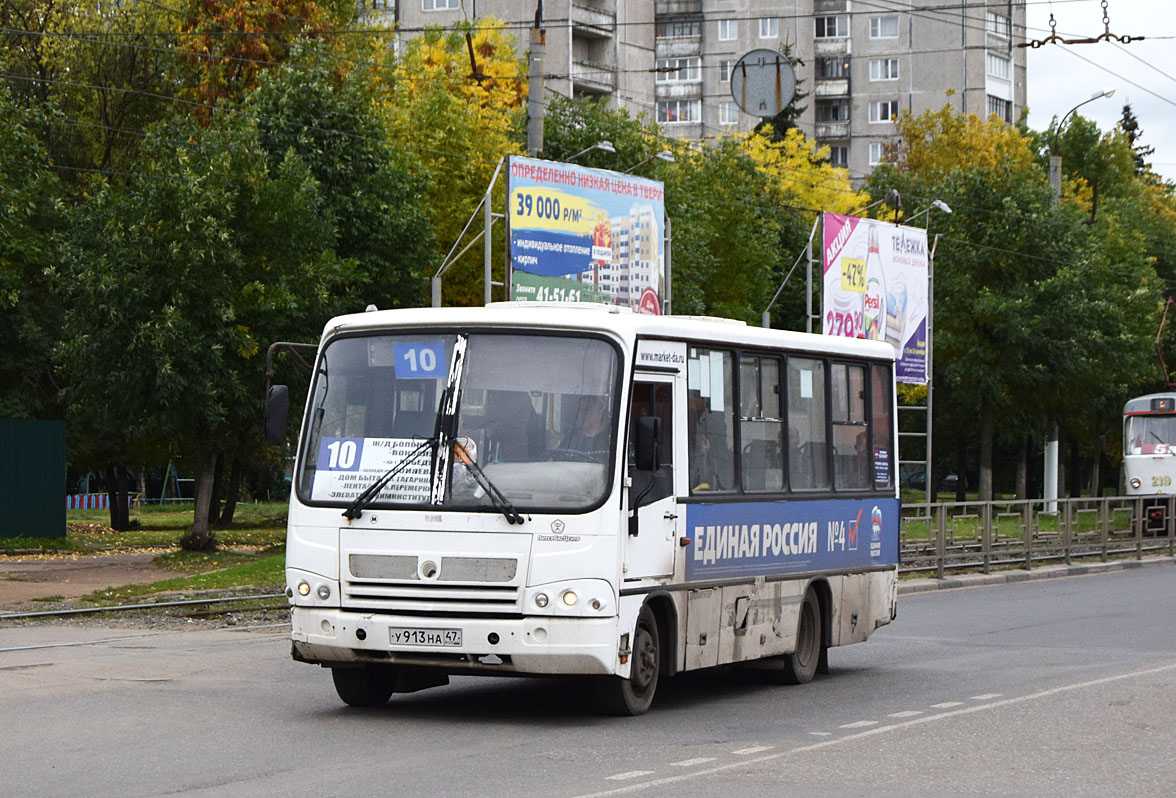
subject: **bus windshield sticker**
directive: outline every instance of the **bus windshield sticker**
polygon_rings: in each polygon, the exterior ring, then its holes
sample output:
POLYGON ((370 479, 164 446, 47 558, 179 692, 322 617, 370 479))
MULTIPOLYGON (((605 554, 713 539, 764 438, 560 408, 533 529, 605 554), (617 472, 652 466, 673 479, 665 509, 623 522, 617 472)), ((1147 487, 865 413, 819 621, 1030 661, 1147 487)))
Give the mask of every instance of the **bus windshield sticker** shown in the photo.
POLYGON ((690 543, 686 550, 686 575, 688 580, 727 578, 894 565, 898 564, 898 499, 878 498, 867 500, 822 500, 807 502, 761 502, 688 505, 687 515, 690 543))
MULTIPOLYGON (((349 501, 354 499, 390 468, 421 446, 422 440, 415 438, 340 438, 324 437, 320 443, 311 489, 311 499, 317 501, 349 501)), ((431 453, 427 447, 380 491, 378 499, 390 501, 429 501, 430 475, 431 453)))
POLYGON ((399 378, 420 379, 445 379, 448 371, 445 355, 445 346, 443 342, 393 341, 393 347, 396 373, 399 378))
POLYGON ((800 390, 801 398, 806 399, 813 399, 813 372, 810 370, 800 370, 800 390))

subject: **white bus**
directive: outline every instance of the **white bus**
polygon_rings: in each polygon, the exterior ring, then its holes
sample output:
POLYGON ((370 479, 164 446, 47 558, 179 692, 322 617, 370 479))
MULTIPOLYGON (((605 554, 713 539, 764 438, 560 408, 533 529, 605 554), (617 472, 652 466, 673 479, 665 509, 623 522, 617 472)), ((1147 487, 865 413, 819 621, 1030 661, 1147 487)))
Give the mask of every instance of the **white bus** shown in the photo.
MULTIPOLYGON (((899 522, 893 349, 885 343, 767 330, 725 320, 642 315, 604 306, 501 303, 483 308, 375 311, 332 319, 323 331, 302 426, 290 505, 286 560, 294 659, 330 668, 339 697, 349 705, 380 706, 393 694, 444 684, 452 674, 512 675, 575 674, 592 677, 606 707, 619 715, 648 710, 661 677, 730 663, 757 667, 772 680, 800 684, 827 670, 827 648, 863 641, 895 615, 899 522)), ((283 388, 272 389, 267 429, 284 429, 283 388)))
MULTIPOLYGON (((1128 401, 1124 408, 1123 466, 1126 496, 1171 496, 1176 490, 1176 397, 1176 393, 1157 393, 1134 398, 1128 401)), ((1145 505, 1145 528, 1148 532, 1166 534, 1166 517, 1167 497, 1145 505)))

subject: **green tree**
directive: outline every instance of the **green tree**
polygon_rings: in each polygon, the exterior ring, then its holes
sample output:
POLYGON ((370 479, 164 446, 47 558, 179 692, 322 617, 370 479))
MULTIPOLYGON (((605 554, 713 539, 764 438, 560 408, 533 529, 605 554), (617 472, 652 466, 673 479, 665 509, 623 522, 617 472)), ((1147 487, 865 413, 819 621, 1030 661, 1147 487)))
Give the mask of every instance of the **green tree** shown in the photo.
POLYGON ((6 121, 0 131, 0 217, 0 352, 0 418, 52 418, 58 413, 57 392, 49 356, 60 329, 61 305, 56 299, 47 272, 59 259, 56 235, 67 217, 61 187, 54 173, 46 165, 47 156, 32 131, 39 123, 10 99, 7 91, 0 87, 0 113, 6 121))

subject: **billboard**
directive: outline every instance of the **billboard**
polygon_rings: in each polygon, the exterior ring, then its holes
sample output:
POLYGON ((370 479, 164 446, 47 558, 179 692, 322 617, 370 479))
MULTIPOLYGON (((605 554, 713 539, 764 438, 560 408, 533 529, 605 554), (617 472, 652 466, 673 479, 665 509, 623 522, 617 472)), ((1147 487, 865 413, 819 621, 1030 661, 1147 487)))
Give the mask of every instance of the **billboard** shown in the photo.
POLYGON ((522 301, 585 301, 621 305, 646 313, 661 313, 665 261, 664 240, 665 223, 663 183, 621 173, 511 155, 507 164, 507 212, 511 299, 522 301))
POLYGON ((823 213, 823 235, 822 332, 826 334, 888 341, 896 350, 896 378, 899 383, 927 384, 928 249, 926 230, 832 213, 823 213))

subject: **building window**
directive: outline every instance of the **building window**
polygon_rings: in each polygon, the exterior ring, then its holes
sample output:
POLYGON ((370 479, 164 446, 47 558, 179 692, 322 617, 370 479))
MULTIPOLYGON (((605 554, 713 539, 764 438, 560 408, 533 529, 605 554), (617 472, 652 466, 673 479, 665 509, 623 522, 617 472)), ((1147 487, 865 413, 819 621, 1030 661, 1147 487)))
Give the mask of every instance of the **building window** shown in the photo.
POLYGON ((721 41, 729 41, 738 39, 738 20, 732 19, 722 19, 718 21, 718 39, 721 41))
POLYGON ((434 11, 457 10, 460 8, 460 0, 422 0, 422 7, 423 11, 434 11))
POLYGON ((884 146, 882 142, 871 142, 869 145, 869 165, 874 166, 882 162, 884 151, 884 146))
POLYGON ((815 17, 815 38, 819 39, 834 38, 846 38, 849 34, 848 15, 827 15, 815 17))
POLYGON ((701 35, 701 23, 698 19, 684 20, 658 21, 655 26, 656 36, 660 38, 678 38, 697 37, 701 35))
POLYGON ((815 122, 822 123, 845 122, 849 120, 849 100, 841 97, 836 99, 818 99, 815 103, 815 122))
POLYGON ((843 57, 839 58, 819 58, 816 62, 816 77, 819 79, 844 79, 849 77, 850 71, 850 64, 848 58, 843 57))
POLYGON ((738 121, 738 109, 736 103, 732 102, 721 102, 719 105, 719 125, 735 125, 738 121))
POLYGON ((656 83, 664 83, 695 82, 701 80, 701 59, 697 57, 686 57, 682 58, 656 59, 656 83))
POLYGON ((778 38, 778 24, 779 20, 776 18, 759 18, 759 39, 774 39, 778 38))
POLYGON ((880 58, 870 60, 869 65, 870 81, 878 81, 897 80, 899 77, 899 58, 880 58))
POLYGON ((664 124, 683 123, 695 123, 701 121, 701 99, 674 99, 657 102, 657 121, 664 124))
POLYGON ((884 16, 876 16, 870 18, 870 39, 898 38, 898 15, 886 15, 884 16))
POLYGON ((986 30, 991 34, 1006 38, 1010 37, 1010 21, 1009 17, 990 11, 986 11, 986 30))
POLYGON ((987 75, 1008 81, 1011 77, 1011 59, 1005 56, 994 53, 987 53, 987 75))
POLYGON ((892 118, 897 117, 899 112, 899 104, 898 100, 886 100, 882 101, 873 101, 869 103, 869 121, 872 123, 887 123, 891 122, 892 118))
POLYGON ((830 144, 829 147, 828 161, 831 166, 838 168, 848 168, 849 164, 848 154, 849 150, 848 145, 842 144, 830 144))
POLYGON ((1012 124, 1012 101, 989 95, 987 97, 987 110, 989 115, 995 115, 1006 123, 1012 124))
POLYGON ((734 61, 730 59, 719 60, 719 78, 720 82, 730 82, 734 61))

